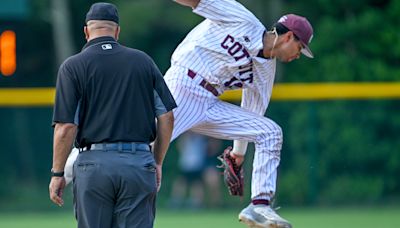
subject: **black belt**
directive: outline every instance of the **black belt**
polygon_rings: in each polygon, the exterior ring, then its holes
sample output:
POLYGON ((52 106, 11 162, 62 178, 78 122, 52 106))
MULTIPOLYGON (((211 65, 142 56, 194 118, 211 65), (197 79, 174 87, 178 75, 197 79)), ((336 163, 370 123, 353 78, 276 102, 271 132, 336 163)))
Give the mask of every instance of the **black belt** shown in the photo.
MULTIPOLYGON (((211 84, 204 79, 202 79, 202 81, 198 84, 201 86, 207 90, 207 91, 211 92, 214 96, 218 96, 220 95, 216 88, 211 84)), ((190 78, 194 79, 196 77, 197 73, 189 69, 187 74, 190 78)))
POLYGON ((147 144, 143 143, 139 143, 131 142, 132 143, 124 142, 118 142, 116 143, 99 143, 91 144, 90 147, 85 148, 82 150, 103 150, 108 151, 106 150, 113 151, 133 151, 131 152, 140 151, 150 151, 150 146, 147 144))

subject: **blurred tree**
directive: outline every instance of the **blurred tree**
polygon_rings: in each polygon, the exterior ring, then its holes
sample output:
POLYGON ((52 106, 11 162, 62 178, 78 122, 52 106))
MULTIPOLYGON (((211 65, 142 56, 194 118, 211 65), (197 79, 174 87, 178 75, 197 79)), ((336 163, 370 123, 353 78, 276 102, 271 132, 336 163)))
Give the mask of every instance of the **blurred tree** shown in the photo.
POLYGON ((51 6, 51 20, 53 34, 53 38, 57 63, 59 66, 63 61, 74 53, 74 46, 72 40, 71 28, 70 21, 70 9, 68 6, 68 0, 51 0, 50 4, 51 6))
POLYGON ((289 1, 286 6, 289 11, 296 12, 305 12, 304 16, 307 16, 314 25, 314 39, 311 45, 316 57, 314 61, 304 60, 308 63, 306 64, 301 60, 288 65, 287 69, 288 73, 284 81, 395 81, 400 72, 398 67, 400 59, 400 44, 398 41, 400 36, 395 27, 399 25, 399 19, 397 15, 400 11, 400 5, 399 1, 385 1, 367 0, 355 1, 309 0, 307 3, 295 1, 289 1))

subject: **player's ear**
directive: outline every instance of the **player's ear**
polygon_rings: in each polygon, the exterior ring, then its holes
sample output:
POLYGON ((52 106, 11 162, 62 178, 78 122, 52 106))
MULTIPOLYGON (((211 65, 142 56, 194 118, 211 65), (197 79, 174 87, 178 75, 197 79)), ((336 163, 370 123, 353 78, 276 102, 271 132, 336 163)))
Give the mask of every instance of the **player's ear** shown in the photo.
POLYGON ((290 40, 290 36, 289 32, 291 31, 287 32, 283 34, 279 35, 279 41, 282 43, 286 43, 290 40))
POLYGON ((291 40, 295 39, 295 36, 293 32, 291 31, 289 31, 286 33, 287 37, 287 41, 291 41, 291 40))

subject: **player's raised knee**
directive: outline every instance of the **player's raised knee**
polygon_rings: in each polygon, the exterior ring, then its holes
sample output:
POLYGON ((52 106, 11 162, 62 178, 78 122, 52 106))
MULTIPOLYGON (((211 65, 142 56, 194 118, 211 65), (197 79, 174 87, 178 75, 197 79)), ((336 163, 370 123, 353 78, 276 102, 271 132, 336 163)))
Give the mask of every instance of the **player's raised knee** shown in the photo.
POLYGON ((277 124, 271 121, 268 126, 268 128, 265 128, 257 138, 257 143, 266 145, 267 146, 269 151, 280 151, 282 146, 283 140, 283 132, 281 127, 277 124))

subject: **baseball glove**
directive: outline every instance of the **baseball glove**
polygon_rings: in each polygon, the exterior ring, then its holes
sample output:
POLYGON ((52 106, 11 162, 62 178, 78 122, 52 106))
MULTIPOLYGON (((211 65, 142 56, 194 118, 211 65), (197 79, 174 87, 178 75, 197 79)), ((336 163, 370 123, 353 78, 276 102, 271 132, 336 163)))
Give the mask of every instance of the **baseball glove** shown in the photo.
POLYGON ((224 150, 223 154, 218 157, 222 164, 217 167, 224 169, 224 181, 229 191, 230 195, 237 196, 243 196, 244 184, 244 178, 242 165, 238 166, 236 163, 234 158, 230 155, 230 151, 233 149, 230 146, 224 150))

